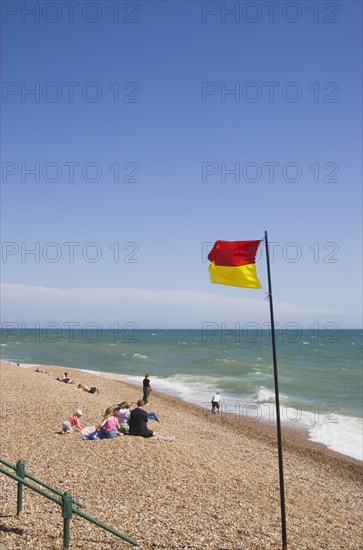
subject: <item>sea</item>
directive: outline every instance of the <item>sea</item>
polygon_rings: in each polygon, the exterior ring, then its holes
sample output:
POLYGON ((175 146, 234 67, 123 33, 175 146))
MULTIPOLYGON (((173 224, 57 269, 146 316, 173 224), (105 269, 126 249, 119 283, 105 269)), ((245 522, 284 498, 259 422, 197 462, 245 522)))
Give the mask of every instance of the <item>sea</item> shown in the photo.
MULTIPOLYGON (((6 328, 1 331, 1 359, 17 363, 51 365, 108 373, 126 376, 125 381, 140 385, 146 372, 150 375, 152 387, 156 390, 210 410, 211 397, 218 391, 222 399, 222 410, 253 422, 276 422, 275 387, 271 332, 258 327, 241 330, 221 330, 207 324, 202 330, 166 329, 144 330, 131 323, 124 329, 103 329, 87 326, 82 329, 67 327, 6 328)), ((339 453, 363 460, 362 384, 362 330, 337 330, 333 325, 323 328, 314 327, 304 330, 292 327, 288 330, 276 330, 275 336, 280 409, 282 428, 286 425, 306 428, 310 440, 318 442, 339 453)))

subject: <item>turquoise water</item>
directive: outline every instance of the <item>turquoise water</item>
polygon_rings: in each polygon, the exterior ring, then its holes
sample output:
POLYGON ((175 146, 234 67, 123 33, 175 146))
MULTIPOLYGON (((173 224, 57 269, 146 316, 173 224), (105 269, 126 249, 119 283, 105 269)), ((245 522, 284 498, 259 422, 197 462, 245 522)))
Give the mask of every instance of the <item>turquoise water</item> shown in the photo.
MULTIPOLYGON (((247 417, 274 421, 274 382, 270 334, 268 330, 229 331, 197 330, 143 330, 130 326, 128 330, 107 330, 95 329, 73 330, 49 329, 3 330, 1 336, 2 359, 21 363, 61 365, 67 367, 124 374, 134 383, 139 383, 146 371, 150 373, 154 388, 180 397, 185 400, 207 407, 214 392, 221 391, 224 410, 247 417)), ((339 452, 362 459, 362 330, 337 330, 334 326, 321 330, 304 330, 276 331, 276 340, 282 421, 305 425, 309 430, 311 439, 318 441, 339 452)))

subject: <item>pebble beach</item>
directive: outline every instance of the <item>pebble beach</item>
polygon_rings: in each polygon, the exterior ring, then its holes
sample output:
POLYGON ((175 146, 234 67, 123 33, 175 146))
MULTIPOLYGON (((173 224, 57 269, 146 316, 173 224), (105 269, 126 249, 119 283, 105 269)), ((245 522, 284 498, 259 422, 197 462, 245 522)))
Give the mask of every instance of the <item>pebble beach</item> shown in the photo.
MULTIPOLYGON (((62 492, 71 491, 72 497, 86 506, 85 512, 137 542, 142 549, 281 550, 281 521, 276 433, 271 427, 226 415, 213 416, 209 411, 154 391, 147 410, 157 412, 160 422, 150 422, 149 427, 164 435, 175 435, 175 441, 168 442, 155 438, 121 436, 111 440, 85 441, 79 432, 60 436, 61 421, 79 408, 83 410, 82 424, 96 426, 107 406, 124 401, 135 402, 143 396, 140 388, 106 376, 74 369, 66 369, 75 382, 98 387, 100 395, 79 391, 76 384, 64 384, 55 380, 65 370, 58 366, 46 366, 52 375, 36 373, 36 367, 2 362, 0 376, 1 422, 0 426, 1 458, 14 464, 20 459, 24 459, 26 471, 62 492)), ((288 550, 357 550, 362 549, 362 463, 308 441, 297 431, 283 430, 283 450, 288 550)), ((24 488, 23 511, 16 516, 16 483, 5 475, 0 475, 0 549, 63 549, 63 521, 60 506, 24 488)), ((70 549, 132 549, 128 543, 73 514, 71 526, 70 549)))

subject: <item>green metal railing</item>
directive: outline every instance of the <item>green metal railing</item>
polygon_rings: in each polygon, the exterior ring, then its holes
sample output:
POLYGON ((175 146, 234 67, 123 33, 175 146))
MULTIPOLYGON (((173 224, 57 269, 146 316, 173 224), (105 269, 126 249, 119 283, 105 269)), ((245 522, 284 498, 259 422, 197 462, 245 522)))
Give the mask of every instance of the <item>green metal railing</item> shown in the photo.
POLYGON ((62 493, 27 473, 25 470, 25 461, 19 460, 15 466, 0 457, 0 462, 9 468, 15 470, 16 475, 0 466, 0 473, 4 474, 18 482, 17 493, 17 515, 19 515, 22 509, 23 497, 23 486, 30 488, 39 494, 51 500, 62 507, 63 527, 63 550, 68 550, 70 543, 70 527, 72 515, 75 514, 124 540, 134 546, 140 546, 137 542, 120 533, 111 527, 77 509, 73 505, 84 508, 83 504, 79 503, 73 499, 69 491, 62 493), (58 498, 31 483, 26 481, 26 477, 46 488, 62 498, 58 498))
MULTIPOLYGON (((14 465, 4 459, 0 458, 0 462, 15 471, 17 475, 23 479, 28 478, 56 494, 62 496, 62 492, 48 485, 25 471, 25 463, 23 460, 19 460, 16 465, 14 465)), ((22 484, 18 483, 17 509, 17 514, 18 516, 22 509, 22 484)), ((73 503, 78 507, 85 508, 85 506, 73 499, 73 503)))

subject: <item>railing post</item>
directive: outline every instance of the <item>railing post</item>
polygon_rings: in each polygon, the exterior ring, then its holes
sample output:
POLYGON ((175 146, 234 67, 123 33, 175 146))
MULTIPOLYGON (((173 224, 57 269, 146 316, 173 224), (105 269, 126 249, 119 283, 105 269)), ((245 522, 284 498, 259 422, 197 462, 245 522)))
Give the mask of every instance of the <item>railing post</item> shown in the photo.
MULTIPOLYGON (((16 465, 14 465, 0 458, 0 464, 4 464, 9 468, 16 470, 16 474, 8 471, 0 465, 0 474, 4 474, 18 483, 17 514, 21 513, 22 507, 22 495, 23 485, 62 507, 62 516, 64 520, 63 543, 63 550, 69 550, 70 542, 70 530, 71 520, 73 513, 111 533, 134 546, 140 546, 137 542, 129 538, 110 527, 104 524, 100 521, 84 513, 77 508, 73 508, 73 504, 77 504, 77 506, 83 506, 72 499, 71 493, 68 491, 60 495, 61 499, 57 498, 52 494, 50 494, 39 488, 25 479, 27 477, 33 477, 25 472, 25 461, 20 459, 16 465)), ((51 491, 61 493, 49 486, 47 486, 51 491)), ((36 482, 45 485, 40 480, 36 482)))
POLYGON ((64 525, 63 540, 63 550, 68 550, 70 542, 70 525, 73 511, 72 506, 72 498, 71 493, 68 491, 62 494, 62 515, 64 520, 63 525, 64 525))
MULTIPOLYGON (((19 515, 22 510, 23 484, 20 482, 18 482, 17 487, 17 515, 19 515)), ((16 472, 17 476, 23 479, 25 478, 25 463, 22 459, 17 462, 16 467, 16 472)))

